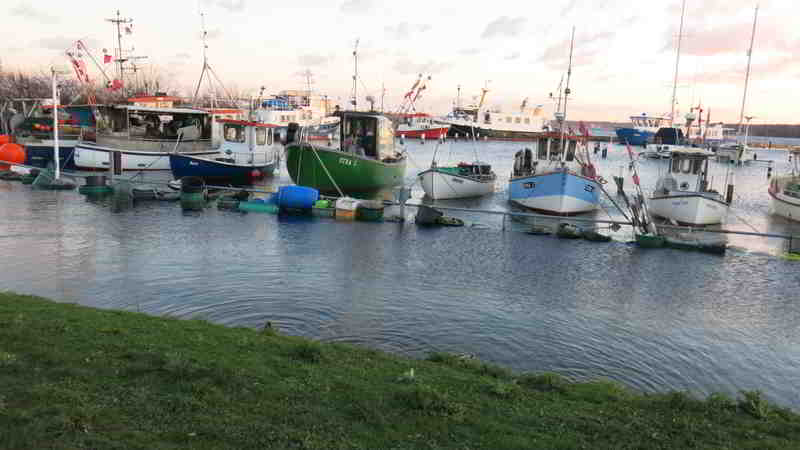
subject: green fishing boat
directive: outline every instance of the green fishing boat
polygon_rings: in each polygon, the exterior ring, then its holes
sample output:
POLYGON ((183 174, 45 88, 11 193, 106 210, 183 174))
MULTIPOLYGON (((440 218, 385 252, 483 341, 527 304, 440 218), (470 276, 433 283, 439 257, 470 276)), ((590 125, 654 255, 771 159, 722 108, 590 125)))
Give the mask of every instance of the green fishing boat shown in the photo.
POLYGON ((363 198, 382 189, 402 184, 406 167, 406 155, 395 147, 394 128, 389 118, 377 113, 355 112, 342 112, 339 128, 338 139, 332 139, 330 145, 316 144, 298 138, 297 128, 290 125, 287 135, 286 156, 287 169, 294 184, 315 188, 322 193, 363 198))

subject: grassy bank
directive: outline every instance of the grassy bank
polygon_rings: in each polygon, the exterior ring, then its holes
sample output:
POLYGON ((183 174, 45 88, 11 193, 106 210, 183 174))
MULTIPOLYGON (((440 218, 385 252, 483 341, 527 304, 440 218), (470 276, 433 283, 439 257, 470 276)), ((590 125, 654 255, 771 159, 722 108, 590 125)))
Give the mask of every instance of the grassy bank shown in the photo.
POLYGON ((701 401, 679 393, 641 396, 608 382, 572 384, 553 374, 514 375, 500 368, 439 353, 422 362, 353 346, 317 343, 267 330, 228 328, 199 321, 182 321, 126 312, 99 310, 9 293, 0 293, 0 449, 145 448, 298 448, 337 449, 452 448, 456 449, 553 448, 798 448, 800 444, 800 416, 768 404, 755 392, 734 400, 718 394, 701 401))

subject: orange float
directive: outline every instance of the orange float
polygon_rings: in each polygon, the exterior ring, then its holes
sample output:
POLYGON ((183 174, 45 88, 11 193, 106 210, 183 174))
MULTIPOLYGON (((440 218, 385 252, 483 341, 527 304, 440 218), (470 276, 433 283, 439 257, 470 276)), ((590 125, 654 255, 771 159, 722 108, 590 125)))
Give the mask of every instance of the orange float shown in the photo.
MULTIPOLYGON (((24 164, 26 160, 26 153, 23 147, 19 144, 8 142, 4 143, 0 140, 0 159, 4 163, 0 163, 0 171, 5 171, 10 170, 10 166, 4 162, 9 162, 13 164, 24 164)), ((6 136, 0 136, 0 139, 4 138, 6 136)))

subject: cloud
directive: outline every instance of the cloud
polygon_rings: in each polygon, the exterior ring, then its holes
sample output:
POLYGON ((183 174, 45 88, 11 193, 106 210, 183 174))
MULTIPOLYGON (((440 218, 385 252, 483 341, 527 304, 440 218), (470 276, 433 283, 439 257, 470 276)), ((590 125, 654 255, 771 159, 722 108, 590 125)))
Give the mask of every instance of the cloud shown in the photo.
MULTIPOLYGON (((585 35, 580 35, 576 40, 573 51, 573 65, 578 66, 591 64, 594 60, 595 56, 600 53, 600 50, 608 47, 604 42, 613 38, 616 34, 614 32, 606 31, 585 35)), ((565 39, 547 48, 542 55, 538 58, 537 62, 548 64, 555 67, 566 67, 569 56, 570 42, 570 37, 565 39)))
POLYGON ((509 54, 504 57, 505 60, 515 60, 519 58, 520 56, 520 52, 518 51, 516 51, 509 54))
POLYGON ((459 50, 458 54, 470 56, 471 55, 476 55, 482 52, 484 50, 477 48, 468 48, 460 50, 459 50))
POLYGON ((311 67, 324 66, 328 64, 333 58, 322 54, 317 54, 311 53, 309 54, 303 54, 298 57, 298 64, 305 67, 311 67))
POLYGON ((506 16, 502 16, 488 24, 481 36, 482 38, 505 37, 517 37, 521 35, 524 30, 527 20, 526 18, 522 17, 511 18, 506 16))
POLYGON ((209 6, 216 6, 227 10, 230 12, 242 12, 245 8, 246 4, 246 0, 202 0, 202 4, 209 6))
MULTIPOLYGON (((769 79, 773 77, 784 78, 790 78, 800 64, 800 62, 792 54, 778 58, 773 58, 765 62, 757 64, 751 65, 751 82, 758 79, 769 79)), ((743 62, 742 64, 729 65, 716 70, 704 72, 690 77, 686 77, 685 83, 712 84, 730 84, 743 86, 746 68, 743 62)))
POLYGON ((44 23, 55 23, 59 21, 56 17, 34 8, 28 4, 25 3, 21 3, 10 11, 10 15, 21 17, 44 23))
POLYGON ((568 4, 563 8, 560 14, 561 17, 565 17, 582 4, 594 11, 603 11, 609 2, 605 1, 592 0, 588 2, 581 0, 570 0, 568 4))
POLYGON ((340 11, 345 14, 360 14, 367 13, 374 9, 375 5, 375 0, 348 0, 343 3, 340 7, 340 11))
POLYGON ((183 52, 184 53, 179 53, 175 55, 175 59, 182 60, 189 59, 193 56, 191 54, 183 52))
MULTIPOLYGON (((75 38, 60 36, 50 37, 42 38, 34 42, 33 46, 50 50, 64 51, 71 47, 75 44, 76 40, 75 38)), ((100 46, 100 43, 96 40, 92 38, 87 38, 82 41, 90 48, 96 48, 100 46)))
POLYGON ((385 26, 385 32, 390 39, 406 39, 410 37, 412 33, 420 33, 428 31, 433 27, 429 24, 410 24, 407 22, 402 22, 394 26, 385 26))
POLYGON ((422 63, 414 63, 411 59, 403 58, 404 59, 399 59, 393 67, 394 70, 403 75, 424 73, 429 74, 435 74, 443 72, 453 67, 453 64, 449 62, 439 62, 432 60, 422 63))
MULTIPOLYGON (((749 47, 752 23, 743 22, 718 26, 711 26, 686 33, 690 39, 684 39, 682 53, 697 56, 710 56, 729 53, 738 54, 746 54, 749 47)), ((800 49, 800 42, 796 41, 792 42, 787 40, 786 36, 792 36, 792 33, 783 30, 780 23, 771 23, 765 22, 757 29, 755 39, 755 52, 759 46, 766 46, 773 51, 795 52, 800 49)), ((676 44, 677 28, 671 28, 667 33, 662 51, 674 51, 676 44)))

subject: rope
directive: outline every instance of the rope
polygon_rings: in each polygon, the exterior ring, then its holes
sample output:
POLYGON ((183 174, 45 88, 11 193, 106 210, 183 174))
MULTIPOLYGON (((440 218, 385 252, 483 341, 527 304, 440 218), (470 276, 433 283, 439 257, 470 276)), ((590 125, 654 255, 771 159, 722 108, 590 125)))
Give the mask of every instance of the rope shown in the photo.
POLYGON ((325 165, 322 161, 317 152, 314 146, 309 145, 309 146, 314 154, 317 158, 321 166, 341 197, 344 197, 344 194, 328 171, 328 170, 325 165))

